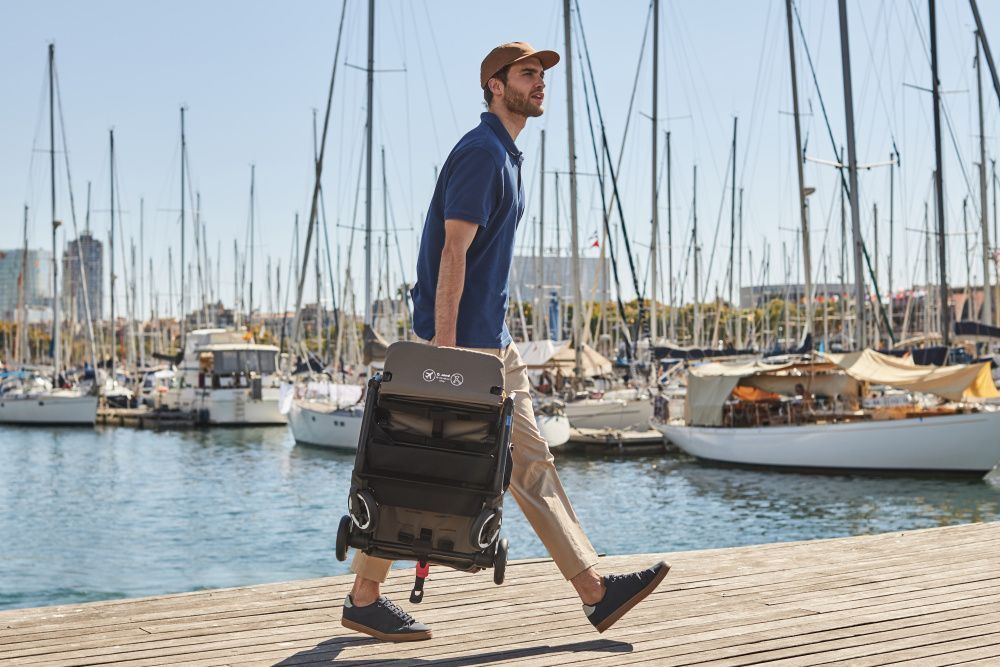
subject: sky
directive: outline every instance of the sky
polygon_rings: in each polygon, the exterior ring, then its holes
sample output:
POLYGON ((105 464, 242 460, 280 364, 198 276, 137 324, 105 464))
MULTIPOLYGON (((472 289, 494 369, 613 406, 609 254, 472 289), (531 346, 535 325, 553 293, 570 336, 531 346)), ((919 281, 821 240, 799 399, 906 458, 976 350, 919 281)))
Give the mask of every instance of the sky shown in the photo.
MULTIPOLYGON (((118 197, 118 276, 132 240, 143 265, 139 307, 147 313, 155 297, 164 313, 171 293, 168 252, 177 264, 180 250, 180 110, 185 105, 190 183, 199 196, 217 294, 228 306, 253 277, 256 307, 277 310, 288 296, 276 294, 279 262, 283 293, 289 282, 296 214, 304 231, 313 184, 313 113, 322 124, 342 8, 341 1, 158 3, 42 1, 0 4, 0 249, 20 247, 24 205, 29 206, 29 246, 51 248, 48 160, 47 44, 54 41, 61 113, 68 153, 57 134, 57 218, 63 220, 60 245, 84 225, 88 182, 92 189, 90 227, 106 240, 110 223, 109 130, 114 130, 118 197), (233 245, 243 256, 254 250, 254 271, 236 275, 233 245), (249 231, 251 164, 255 170, 254 234, 249 231)), ((730 215, 730 148, 737 116, 736 188, 742 190, 743 230, 737 284, 799 282, 797 186, 784 1, 662 0, 660 18, 657 160, 661 301, 668 291, 667 256, 673 256, 676 301, 692 299, 691 224, 697 211, 703 295, 726 294, 730 215), (671 132, 671 203, 666 199, 665 131, 671 132), (697 170, 697 207, 693 203, 694 166, 697 170)), ((376 1, 373 195, 374 280, 412 281, 419 234, 437 170, 456 141, 477 123, 483 107, 478 81, 479 61, 497 44, 518 39, 565 54, 561 1, 513 0, 499 5, 455 0, 376 1)), ((859 164, 886 162, 895 144, 902 159, 893 176, 893 242, 889 245, 890 167, 880 166, 859 173, 861 225, 871 252, 875 244, 874 205, 878 212, 879 282, 896 288, 924 280, 924 202, 931 203, 934 156, 931 96, 910 86, 930 87, 927 4, 918 0, 847 1, 859 164)), ((648 0, 579 1, 596 91, 617 173, 624 217, 645 294, 649 295, 652 196, 651 53, 648 0)), ((339 291, 350 272, 359 307, 363 300, 364 147, 367 2, 347 0, 323 175, 324 205, 331 254, 322 258, 326 286, 330 267, 339 291)), ((964 285, 969 256, 973 283, 982 281, 978 224, 978 136, 973 19, 966 1, 938 2, 939 68, 945 108, 944 169, 950 281, 964 285), (963 198, 968 195, 967 233, 963 233, 963 198)), ((530 121, 516 142, 524 153, 529 206, 517 234, 519 253, 534 252, 539 216, 544 219, 546 254, 569 255, 568 180, 564 173, 568 168, 565 60, 547 74, 546 114, 530 121), (546 211, 539 211, 541 129, 546 130, 546 211)), ((829 162, 846 139, 836 0, 799 0, 802 32, 795 37, 805 153, 829 162), (818 92, 829 116, 828 132, 818 92)), ((841 248, 838 170, 810 159, 805 166, 806 184, 817 189, 810 199, 813 268, 817 281, 839 282, 841 248)), ((573 38, 581 253, 591 257, 600 253, 601 204, 583 86, 579 33, 573 38)), ((984 69, 987 154, 1000 156, 1000 106, 984 69)), ((988 38, 1000 56, 1000 5, 980 1, 988 38)), ((187 212, 187 261, 194 260, 191 200, 187 212)), ((623 296, 635 297, 624 259, 620 258, 623 296)), ((305 302, 315 301, 315 279, 307 280, 305 302)), ((597 133, 595 99, 589 99, 597 133)))

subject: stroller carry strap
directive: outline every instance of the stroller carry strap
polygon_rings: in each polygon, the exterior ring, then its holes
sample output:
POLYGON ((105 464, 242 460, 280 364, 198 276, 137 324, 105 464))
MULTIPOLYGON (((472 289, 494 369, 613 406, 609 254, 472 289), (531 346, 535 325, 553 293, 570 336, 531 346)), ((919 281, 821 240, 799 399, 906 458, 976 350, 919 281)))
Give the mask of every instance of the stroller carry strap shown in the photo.
POLYGON ((420 603, 423 598, 423 590, 424 582, 429 574, 429 565, 425 559, 417 562, 415 580, 413 588, 410 595, 410 602, 416 604, 420 603))

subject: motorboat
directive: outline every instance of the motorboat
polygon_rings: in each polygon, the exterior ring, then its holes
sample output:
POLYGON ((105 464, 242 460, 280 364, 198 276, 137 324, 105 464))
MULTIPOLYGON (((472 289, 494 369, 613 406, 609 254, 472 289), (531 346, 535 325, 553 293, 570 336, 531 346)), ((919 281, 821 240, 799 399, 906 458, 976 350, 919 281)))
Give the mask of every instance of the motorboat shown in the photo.
POLYGON ((280 385, 277 365, 279 349, 274 346, 254 343, 247 333, 223 329, 202 329, 188 332, 183 352, 169 386, 161 396, 161 405, 164 409, 198 413, 205 422, 215 425, 252 425, 285 424, 288 418, 279 411, 280 385))

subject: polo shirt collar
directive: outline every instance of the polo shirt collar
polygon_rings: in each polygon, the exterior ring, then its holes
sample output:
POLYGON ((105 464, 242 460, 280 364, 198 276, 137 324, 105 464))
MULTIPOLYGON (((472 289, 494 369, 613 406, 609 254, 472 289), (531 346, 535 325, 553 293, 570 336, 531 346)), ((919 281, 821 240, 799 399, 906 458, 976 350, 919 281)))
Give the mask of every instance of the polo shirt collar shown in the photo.
POLYGON ((519 160, 522 158, 522 154, 516 146, 509 133, 497 116, 491 112, 483 112, 481 115, 481 121, 492 129, 499 139, 509 154, 520 164, 519 160))

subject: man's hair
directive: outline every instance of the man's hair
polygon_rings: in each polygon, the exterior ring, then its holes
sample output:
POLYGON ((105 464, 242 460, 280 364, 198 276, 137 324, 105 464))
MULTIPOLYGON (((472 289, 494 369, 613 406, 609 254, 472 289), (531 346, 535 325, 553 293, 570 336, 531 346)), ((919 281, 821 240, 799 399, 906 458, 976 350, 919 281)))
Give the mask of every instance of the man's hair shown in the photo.
MULTIPOLYGON (((495 73, 491 78, 496 78, 506 85, 509 72, 511 65, 508 64, 495 73)), ((493 99, 493 94, 490 89, 487 80, 487 84, 484 88, 484 100, 488 108, 491 104, 493 99)))

